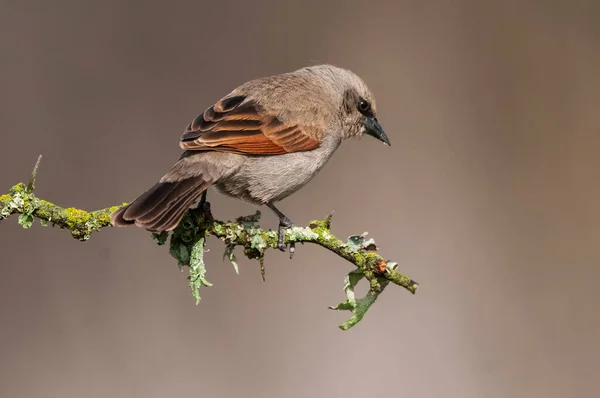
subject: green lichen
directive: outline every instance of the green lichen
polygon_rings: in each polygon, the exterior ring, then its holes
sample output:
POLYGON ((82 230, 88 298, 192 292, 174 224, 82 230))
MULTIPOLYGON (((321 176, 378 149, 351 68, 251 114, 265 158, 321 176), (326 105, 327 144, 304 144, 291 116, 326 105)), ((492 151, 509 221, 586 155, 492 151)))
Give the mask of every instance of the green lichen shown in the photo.
POLYGON ((34 219, 32 215, 24 213, 25 214, 21 214, 18 218, 18 222, 23 228, 27 229, 31 227, 33 225, 34 219))
POLYGON ((322 221, 318 220, 314 220, 309 223, 309 228, 317 235, 316 242, 322 246, 330 248, 341 248, 342 242, 330 233, 331 219, 330 215, 326 220, 322 221))
POLYGON ((364 256, 366 263, 370 268, 374 268, 374 267, 376 264, 381 258, 378 254, 374 253, 370 252, 372 253, 367 253, 361 254, 364 256))
POLYGON ((24 183, 19 183, 17 184, 11 188, 9 192, 13 195, 17 194, 18 193, 23 193, 27 192, 27 189, 24 183))
POLYGON ((318 234, 323 241, 328 241, 332 239, 333 239, 333 235, 330 234, 328 230, 324 230, 319 234, 318 234))
POLYGON ((50 207, 54 207, 56 206, 52 203, 48 201, 44 200, 41 200, 40 198, 40 205, 43 206, 50 207))
POLYGON ((254 214, 247 216, 238 217, 236 220, 236 223, 242 225, 244 228, 257 227, 256 223, 257 224, 261 217, 261 212, 257 210, 254 214))
POLYGON ((167 231, 162 231, 160 234, 152 233, 152 238, 156 241, 158 245, 164 245, 166 242, 169 236, 169 232, 167 231))
POLYGON ((286 235, 291 239, 295 241, 300 240, 315 240, 319 238, 319 234, 315 233, 312 229, 303 227, 298 227, 294 226, 286 230, 286 235))
POLYGON ((234 252, 235 248, 235 245, 227 245, 223 257, 223 261, 226 258, 230 261, 233 266, 236 273, 237 274, 239 274, 239 268, 236 257, 234 252))
POLYGON ((311 220, 309 223, 309 227, 314 230, 317 229, 323 228, 324 229, 328 229, 328 227, 326 221, 320 220, 311 220))
POLYGON ((338 310, 344 310, 352 312, 354 314, 348 320, 339 326, 341 330, 348 330, 362 320, 364 316, 370 307, 376 300, 379 295, 387 285, 388 281, 382 278, 375 280, 375 284, 371 279, 369 282, 370 288, 366 295, 360 299, 356 299, 354 290, 360 280, 365 278, 365 274, 358 269, 350 272, 344 279, 344 290, 348 299, 335 306, 330 306, 329 309, 338 310))
POLYGON ((188 278, 189 282, 189 286, 193 296, 196 298, 196 304, 199 304, 201 298, 199 294, 200 287, 204 286, 209 287, 213 285, 205 278, 206 270, 203 257, 205 240, 205 237, 199 237, 192 245, 189 261, 190 274, 188 278))
POLYGON ((224 235, 226 233, 224 227, 220 224, 215 224, 213 228, 214 231, 219 235, 224 235))
POLYGON ((264 238, 260 235, 254 235, 251 240, 251 248, 255 249, 262 252, 267 246, 267 243, 266 243, 264 238))
POLYGON ((52 208, 50 208, 46 206, 41 206, 37 208, 35 213, 37 217, 42 218, 49 220, 52 216, 52 208))

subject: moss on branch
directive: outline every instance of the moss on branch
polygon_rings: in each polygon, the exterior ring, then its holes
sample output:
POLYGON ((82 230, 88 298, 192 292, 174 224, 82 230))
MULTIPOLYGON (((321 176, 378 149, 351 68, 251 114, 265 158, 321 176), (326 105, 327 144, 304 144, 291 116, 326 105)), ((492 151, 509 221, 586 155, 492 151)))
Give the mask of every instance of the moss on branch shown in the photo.
POLYGON ((27 187, 24 183, 19 183, 11 188, 9 192, 0 196, 0 221, 8 217, 13 214, 20 214, 19 222, 23 227, 28 228, 33 224, 35 218, 39 219, 42 225, 51 224, 70 231, 73 237, 82 241, 89 239, 92 233, 110 225, 110 214, 121 206, 115 206, 91 212, 74 208, 63 208, 45 200, 37 198, 27 187))
MULTIPOLYGON (((324 220, 312 220, 307 227, 291 227, 286 230, 285 243, 314 243, 329 250, 355 265, 356 269, 350 272, 346 278, 344 288, 348 299, 332 309, 349 310, 355 314, 340 327, 345 330, 353 326, 362 319, 367 310, 390 282, 404 288, 414 294, 419 285, 412 279, 396 270, 397 264, 386 260, 376 253, 377 247, 373 239, 366 239, 366 234, 350 236, 345 243, 331 233, 331 215, 324 220), (354 286, 363 277, 369 282, 369 291, 364 298, 358 299, 354 298, 354 286)), ((205 237, 212 235, 220 239, 226 244, 225 257, 231 261, 237 272, 237 264, 234 252, 235 247, 240 246, 247 258, 260 260, 264 279, 264 255, 266 250, 277 248, 277 231, 261 229, 257 223, 261 217, 258 211, 253 215, 226 222, 214 220, 206 209, 194 208, 189 211, 176 229, 170 233, 152 234, 154 239, 161 245, 169 240, 170 254, 177 259, 179 267, 186 266, 190 268, 189 284, 196 299, 200 301, 199 290, 202 286, 212 286, 205 278, 206 269, 203 258, 205 237)), ((87 241, 94 232, 110 226, 110 214, 125 204, 90 212, 74 208, 64 208, 36 197, 33 192, 37 165, 28 185, 20 183, 12 187, 9 192, 0 196, 0 222, 14 214, 19 214, 18 222, 25 228, 30 228, 36 218, 43 225, 50 224, 69 231, 73 237, 81 241, 87 241)))

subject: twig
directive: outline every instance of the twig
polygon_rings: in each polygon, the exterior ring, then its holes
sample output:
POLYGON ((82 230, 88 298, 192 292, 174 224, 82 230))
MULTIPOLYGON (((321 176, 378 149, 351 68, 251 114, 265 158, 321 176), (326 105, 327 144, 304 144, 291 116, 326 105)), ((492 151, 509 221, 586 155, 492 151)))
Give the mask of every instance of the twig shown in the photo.
POLYGON ((37 172, 42 159, 42 155, 40 153, 37 160, 33 170, 30 176, 29 182, 27 186, 27 190, 31 192, 33 192, 35 188, 35 181, 37 176, 37 172))
MULTIPOLYGON (((357 273, 368 280, 370 288, 365 299, 356 300, 348 282, 345 286, 348 300, 333 309, 346 309, 354 312, 355 316, 341 327, 347 329, 357 323, 389 282, 402 287, 414 294, 419 284, 396 270, 396 263, 389 262, 376 253, 377 248, 373 239, 366 239, 366 234, 351 236, 345 243, 331 233, 331 214, 324 220, 315 220, 310 222, 308 227, 291 227, 286 230, 285 243, 313 243, 325 248, 354 264, 357 268, 353 273, 357 273), (354 322, 350 322, 355 318, 359 318, 354 322)), ((190 286, 199 301, 198 289, 201 285, 210 286, 204 278, 205 271, 202 256, 196 256, 202 264, 191 264, 191 253, 198 253, 198 244, 205 245, 202 236, 213 235, 224 241, 227 246, 226 256, 237 266, 233 252, 234 246, 241 246, 247 258, 263 261, 265 251, 269 248, 277 248, 277 231, 260 229, 257 224, 260 217, 260 211, 251 216, 237 218, 236 222, 225 222, 204 217, 203 208, 194 208, 189 211, 180 224, 171 234, 170 245, 170 252, 177 259, 180 266, 188 266, 196 271, 198 275, 190 275, 190 286)), ((28 229, 36 217, 42 225, 51 224, 70 231, 73 237, 81 241, 87 241, 94 232, 110 225, 110 214, 125 204, 90 212, 74 208, 64 208, 38 198, 33 192, 40 156, 32 174, 28 185, 20 183, 12 187, 8 193, 0 196, 0 221, 14 214, 19 214, 19 224, 28 229)), ((165 244, 169 234, 152 234, 159 244, 165 244)), ((264 264, 261 268, 264 276, 264 264)))

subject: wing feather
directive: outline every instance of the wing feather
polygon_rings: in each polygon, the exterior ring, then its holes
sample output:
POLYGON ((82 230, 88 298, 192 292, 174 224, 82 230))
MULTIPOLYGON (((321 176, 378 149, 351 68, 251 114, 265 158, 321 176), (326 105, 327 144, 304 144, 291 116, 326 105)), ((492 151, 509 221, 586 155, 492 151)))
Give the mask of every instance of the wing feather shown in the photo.
POLYGON ((320 144, 316 132, 308 128, 303 128, 297 124, 284 123, 275 115, 271 115, 259 106, 256 102, 248 100, 245 96, 231 96, 222 99, 193 120, 186 129, 181 138, 180 145, 181 149, 194 151, 211 150, 256 155, 274 155, 316 149, 320 144))

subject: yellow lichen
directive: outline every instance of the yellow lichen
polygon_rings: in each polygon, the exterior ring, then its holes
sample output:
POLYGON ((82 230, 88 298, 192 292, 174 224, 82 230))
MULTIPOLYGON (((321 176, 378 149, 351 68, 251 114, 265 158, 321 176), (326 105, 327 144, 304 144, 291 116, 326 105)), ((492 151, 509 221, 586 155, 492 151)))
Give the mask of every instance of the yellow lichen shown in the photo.
POLYGON ((104 224, 109 224, 110 222, 110 213, 106 213, 102 214, 98 214, 96 219, 101 223, 104 224))
POLYGON ((0 195, 0 201, 8 201, 12 200, 12 197, 11 196, 7 194, 2 194, 4 195, 0 195))
POLYGON ((110 223, 110 215, 115 211, 122 207, 120 206, 113 206, 109 208, 101 211, 94 214, 96 218, 97 221, 105 225, 109 225, 110 223))
POLYGON ((68 208, 65 210, 68 218, 68 223, 72 225, 85 223, 86 222, 90 219, 91 215, 86 211, 73 208, 68 208))

